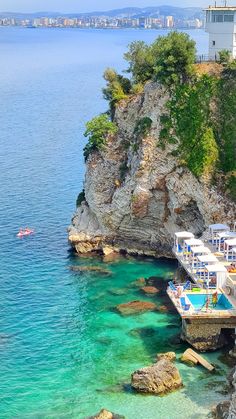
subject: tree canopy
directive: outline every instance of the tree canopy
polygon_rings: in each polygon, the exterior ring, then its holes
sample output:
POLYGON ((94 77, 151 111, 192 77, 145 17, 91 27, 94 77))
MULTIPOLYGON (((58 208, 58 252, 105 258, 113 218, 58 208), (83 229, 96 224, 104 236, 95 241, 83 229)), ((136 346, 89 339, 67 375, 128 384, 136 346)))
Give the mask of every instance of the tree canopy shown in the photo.
POLYGON ((194 72, 194 65, 196 53, 195 43, 187 34, 180 32, 171 32, 166 36, 159 37, 151 45, 147 45, 144 41, 136 41, 131 43, 127 53, 125 53, 124 57, 129 63, 128 71, 131 75, 132 79, 134 83, 143 83, 148 80, 153 80, 158 81, 165 85, 170 86, 173 84, 185 82, 193 76, 194 72))

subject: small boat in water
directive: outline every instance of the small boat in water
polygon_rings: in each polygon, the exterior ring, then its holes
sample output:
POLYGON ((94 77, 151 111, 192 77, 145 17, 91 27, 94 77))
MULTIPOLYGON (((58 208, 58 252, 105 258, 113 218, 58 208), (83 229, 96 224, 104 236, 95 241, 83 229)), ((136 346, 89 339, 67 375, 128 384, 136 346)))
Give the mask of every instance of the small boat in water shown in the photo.
POLYGON ((28 228, 23 229, 21 228, 17 234, 17 237, 21 237, 28 236, 34 233, 34 230, 27 227, 28 228))

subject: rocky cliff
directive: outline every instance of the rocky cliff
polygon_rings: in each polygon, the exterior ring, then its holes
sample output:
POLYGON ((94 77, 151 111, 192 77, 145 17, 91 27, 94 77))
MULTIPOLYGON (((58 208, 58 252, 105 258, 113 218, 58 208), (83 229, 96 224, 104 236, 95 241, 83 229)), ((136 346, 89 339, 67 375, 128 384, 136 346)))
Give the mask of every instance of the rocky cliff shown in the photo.
POLYGON ((160 147, 161 116, 165 113, 168 95, 165 89, 156 83, 147 83, 144 92, 121 102, 116 109, 114 120, 118 127, 118 134, 108 137, 106 146, 103 150, 91 153, 88 159, 84 186, 86 200, 78 207, 69 230, 69 240, 78 253, 104 250, 105 254, 111 248, 117 250, 125 250, 130 253, 143 254, 156 256, 171 255, 172 236, 175 231, 189 230, 198 236, 202 234, 209 224, 217 222, 231 223, 235 218, 235 204, 220 193, 216 186, 212 187, 207 179, 198 180, 195 176, 175 158, 172 152, 176 145, 167 145, 165 149, 160 147), (137 137, 135 131, 136 123, 146 116, 152 120, 151 131, 144 137, 137 137))
POLYGON ((230 387, 229 391, 231 395, 230 400, 226 400, 222 402, 217 405, 215 411, 213 412, 214 414, 215 419, 235 419, 236 417, 236 367, 234 367, 230 374, 228 378, 228 380, 230 387))

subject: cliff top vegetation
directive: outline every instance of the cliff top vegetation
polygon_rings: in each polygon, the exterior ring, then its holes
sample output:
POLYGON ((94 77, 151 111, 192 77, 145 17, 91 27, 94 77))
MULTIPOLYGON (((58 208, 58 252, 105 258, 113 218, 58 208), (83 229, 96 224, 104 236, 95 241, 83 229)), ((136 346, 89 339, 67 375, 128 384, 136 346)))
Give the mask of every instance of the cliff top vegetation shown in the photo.
MULTIPOLYGON (((90 151, 104 147, 107 132, 116 133, 114 118, 116 106, 120 101, 137 94, 141 94, 146 83, 152 81, 160 83, 169 93, 169 100, 166 106, 166 110, 161 118, 162 128, 160 138, 156 146, 164 148, 170 143, 175 145, 172 152, 181 165, 187 166, 197 178, 215 182, 219 185, 218 178, 223 179, 224 190, 236 201, 236 60, 231 60, 228 51, 221 51, 218 63, 207 63, 200 65, 195 63, 196 51, 195 42, 185 33, 171 32, 166 36, 159 37, 150 46, 142 41, 132 42, 124 56, 128 63, 128 67, 124 74, 119 74, 113 69, 107 69, 104 74, 107 85, 103 90, 104 97, 109 103, 109 111, 110 121, 97 119, 93 129, 100 134, 99 139, 91 130, 86 132, 90 146, 85 147, 86 158, 90 151)), ((146 135, 151 130, 149 125, 146 135)))

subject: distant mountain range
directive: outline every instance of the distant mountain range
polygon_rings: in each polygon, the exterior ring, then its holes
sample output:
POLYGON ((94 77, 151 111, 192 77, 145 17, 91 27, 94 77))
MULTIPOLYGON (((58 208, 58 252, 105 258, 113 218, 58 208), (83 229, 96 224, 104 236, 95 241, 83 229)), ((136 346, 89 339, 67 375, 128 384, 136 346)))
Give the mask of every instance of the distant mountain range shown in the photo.
POLYGON ((137 18, 142 17, 153 17, 166 16, 170 15, 177 19, 180 18, 192 19, 193 18, 202 18, 203 14, 202 9, 197 7, 181 8, 180 7, 168 6, 162 5, 164 6, 140 8, 136 7, 129 7, 120 9, 116 9, 107 11, 97 11, 86 13, 72 13, 50 12, 25 13, 9 12, 0 12, 0 16, 3 18, 33 19, 39 17, 56 17, 60 16, 69 17, 91 17, 95 16, 99 17, 103 16, 112 18, 127 17, 137 18))

